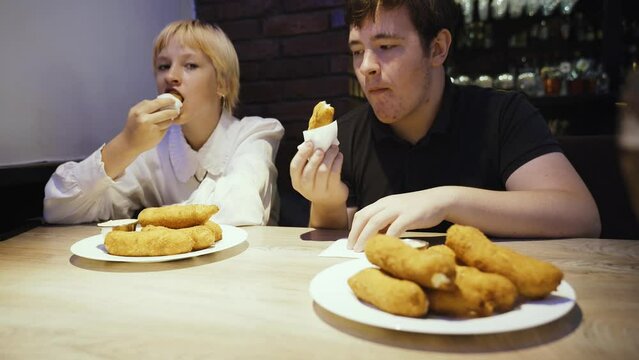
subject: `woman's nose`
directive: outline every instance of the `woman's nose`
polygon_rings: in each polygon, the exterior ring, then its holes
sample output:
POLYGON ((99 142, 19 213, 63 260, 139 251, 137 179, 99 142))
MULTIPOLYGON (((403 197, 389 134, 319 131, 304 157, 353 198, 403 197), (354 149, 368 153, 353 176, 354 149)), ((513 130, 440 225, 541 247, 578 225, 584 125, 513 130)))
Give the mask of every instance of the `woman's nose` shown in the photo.
POLYGON ((165 77, 165 81, 170 84, 179 84, 181 81, 181 74, 179 70, 176 66, 171 66, 167 72, 165 77))

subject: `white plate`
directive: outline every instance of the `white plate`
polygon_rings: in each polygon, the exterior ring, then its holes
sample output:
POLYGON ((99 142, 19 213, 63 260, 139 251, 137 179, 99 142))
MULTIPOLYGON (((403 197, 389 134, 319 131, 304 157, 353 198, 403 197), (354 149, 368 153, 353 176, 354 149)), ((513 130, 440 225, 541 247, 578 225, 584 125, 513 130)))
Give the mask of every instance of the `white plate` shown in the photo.
POLYGON ((109 254, 104 247, 103 235, 101 234, 82 239, 71 246, 70 250, 75 255, 90 259, 96 260, 122 262, 159 262, 170 261, 194 257, 217 252, 236 246, 246 240, 247 234, 245 230, 233 226, 225 225, 220 225, 222 229, 223 238, 210 247, 205 249, 190 252, 181 254, 161 256, 135 257, 123 256, 117 256, 109 254))
POLYGON ((347 283, 348 278, 364 268, 373 267, 366 259, 357 259, 338 264, 330 267, 317 274, 310 283, 310 293, 312 298, 322 307, 335 314, 353 321, 378 327, 402 331, 433 334, 447 334, 462 335, 498 333, 525 329, 541 325, 562 317, 572 309, 577 299, 574 290, 566 281, 562 281, 557 290, 543 300, 528 301, 505 313, 482 318, 462 319, 432 315, 428 315, 424 318, 414 318, 399 316, 384 312, 357 299, 347 283))

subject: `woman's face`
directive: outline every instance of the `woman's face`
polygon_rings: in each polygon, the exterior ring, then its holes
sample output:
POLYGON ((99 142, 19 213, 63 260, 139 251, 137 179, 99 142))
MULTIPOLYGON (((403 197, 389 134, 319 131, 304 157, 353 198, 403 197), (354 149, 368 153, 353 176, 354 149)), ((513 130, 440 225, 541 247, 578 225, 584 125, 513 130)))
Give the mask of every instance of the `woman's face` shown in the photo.
POLYGON ((205 121, 211 121, 211 117, 218 118, 221 112, 220 103, 221 97, 218 92, 218 82, 215 69, 210 59, 202 51, 182 46, 176 39, 171 39, 166 46, 158 54, 154 71, 158 93, 163 93, 174 90, 181 94, 184 99, 183 105, 180 115, 176 120, 176 124, 182 125, 201 119, 205 121))

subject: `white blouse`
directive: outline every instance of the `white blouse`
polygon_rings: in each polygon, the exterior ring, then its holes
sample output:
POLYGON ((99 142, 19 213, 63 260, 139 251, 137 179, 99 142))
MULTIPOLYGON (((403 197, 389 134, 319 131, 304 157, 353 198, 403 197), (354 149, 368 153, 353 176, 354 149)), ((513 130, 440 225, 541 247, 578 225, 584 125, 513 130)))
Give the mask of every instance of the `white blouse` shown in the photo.
POLYGON ((159 144, 154 148, 141 154, 126 170, 123 175, 114 180, 106 174, 101 156, 102 147, 81 162, 67 162, 58 167, 45 187, 44 218, 48 223, 80 223, 132 217, 136 211, 144 208, 179 203, 215 204, 221 209, 212 219, 218 223, 230 225, 262 225, 276 223, 279 207, 276 186, 277 172, 274 161, 284 129, 277 119, 245 116, 241 121, 224 111, 215 130, 201 149, 196 152, 188 145, 179 126, 172 126, 159 144))

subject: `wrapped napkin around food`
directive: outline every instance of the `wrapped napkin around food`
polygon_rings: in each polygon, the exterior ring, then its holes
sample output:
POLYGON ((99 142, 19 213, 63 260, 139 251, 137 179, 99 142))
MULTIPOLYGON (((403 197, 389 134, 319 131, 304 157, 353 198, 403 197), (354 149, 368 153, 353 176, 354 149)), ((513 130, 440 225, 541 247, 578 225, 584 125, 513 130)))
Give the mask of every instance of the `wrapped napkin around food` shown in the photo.
POLYGON ((320 101, 314 108, 313 113, 309 121, 309 129, 303 132, 303 137, 305 141, 311 141, 314 145, 314 149, 321 149, 325 152, 332 145, 339 145, 339 142, 337 138, 338 132, 337 122, 333 121, 334 112, 334 108, 324 101, 320 101))

